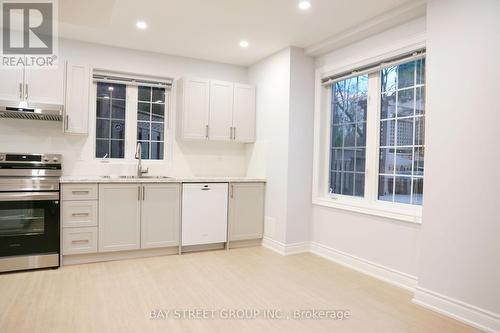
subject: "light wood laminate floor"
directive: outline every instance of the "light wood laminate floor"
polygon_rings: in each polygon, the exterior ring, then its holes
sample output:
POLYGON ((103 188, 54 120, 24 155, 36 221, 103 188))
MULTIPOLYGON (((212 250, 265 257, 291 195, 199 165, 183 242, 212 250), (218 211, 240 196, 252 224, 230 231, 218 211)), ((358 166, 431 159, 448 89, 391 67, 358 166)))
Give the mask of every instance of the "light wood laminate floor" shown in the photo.
POLYGON ((283 257, 261 246, 227 251, 217 251, 70 266, 58 269, 4 274, 0 274, 0 332, 227 332, 427 332, 480 332, 470 327, 410 303, 411 293, 333 263, 311 254, 283 257), (274 309, 286 314, 290 311, 302 309, 350 310, 351 317, 346 320, 298 320, 276 319, 230 320, 218 318, 227 315, 229 309, 274 309), (189 309, 221 310, 213 313, 216 319, 175 319, 173 311, 189 309), (150 319, 150 312, 157 309, 170 311, 168 319, 150 319))

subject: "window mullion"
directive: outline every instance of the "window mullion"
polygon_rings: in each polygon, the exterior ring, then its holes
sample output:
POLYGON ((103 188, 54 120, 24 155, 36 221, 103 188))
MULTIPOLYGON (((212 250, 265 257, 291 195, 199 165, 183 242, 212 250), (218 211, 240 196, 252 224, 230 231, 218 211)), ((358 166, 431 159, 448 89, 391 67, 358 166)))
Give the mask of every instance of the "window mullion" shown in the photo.
POLYGON ((369 75, 368 88, 367 122, 366 157, 365 195, 365 198, 369 201, 375 201, 377 196, 378 163, 378 144, 379 122, 378 123, 379 115, 379 108, 380 94, 378 93, 380 84, 379 73, 373 73, 369 75))
POLYGON ((125 119, 126 117, 125 135, 126 157, 129 160, 135 160, 135 155, 137 140, 137 116, 138 102, 137 104, 138 96, 138 90, 137 86, 127 86, 126 105, 126 112, 125 119))
MULTIPOLYGON (((328 125, 325 129, 324 133, 321 133, 321 137, 322 145, 328 148, 328 153, 327 158, 322 159, 321 171, 322 169, 322 179, 326 179, 327 186, 321 191, 325 196, 334 195, 330 191, 330 184, 329 179, 331 172, 330 168, 331 164, 332 147, 330 146, 332 131, 332 104, 333 102, 332 93, 330 89, 328 89, 329 93, 326 94, 325 98, 325 102, 324 123, 328 125)), ((331 90, 334 87, 333 84, 331 90)))
POLYGON ((149 135, 147 143, 148 147, 148 160, 151 160, 152 152, 152 142, 151 144, 152 138, 153 126, 152 121, 153 103, 152 105, 153 99, 153 88, 149 89, 149 121, 148 119, 149 125, 148 123, 149 129, 149 135))

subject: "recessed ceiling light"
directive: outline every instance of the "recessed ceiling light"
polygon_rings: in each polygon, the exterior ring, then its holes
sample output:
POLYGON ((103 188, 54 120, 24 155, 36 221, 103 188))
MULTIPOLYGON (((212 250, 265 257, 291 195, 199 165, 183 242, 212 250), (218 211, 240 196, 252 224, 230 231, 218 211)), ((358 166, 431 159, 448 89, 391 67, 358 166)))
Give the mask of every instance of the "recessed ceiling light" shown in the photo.
POLYGON ((304 10, 308 10, 311 6, 311 2, 308 0, 299 0, 298 5, 299 9, 304 10))
POLYGON ((146 22, 142 21, 138 21, 136 22, 136 26, 138 29, 142 29, 143 30, 147 28, 147 26, 146 22))
POLYGON ((239 45, 241 46, 239 47, 246 48, 249 46, 249 42, 245 40, 241 40, 243 41, 240 41, 239 45))

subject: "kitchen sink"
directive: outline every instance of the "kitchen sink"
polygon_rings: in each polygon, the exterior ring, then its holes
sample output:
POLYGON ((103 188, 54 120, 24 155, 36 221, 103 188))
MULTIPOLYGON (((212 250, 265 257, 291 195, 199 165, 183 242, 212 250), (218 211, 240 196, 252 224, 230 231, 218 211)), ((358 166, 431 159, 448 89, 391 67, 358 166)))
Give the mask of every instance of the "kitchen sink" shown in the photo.
POLYGON ((145 175, 140 177, 134 176, 132 176, 132 178, 145 179, 170 179, 173 177, 163 176, 149 176, 145 175))
POLYGON ((153 176, 147 175, 139 177, 134 175, 127 175, 125 176, 101 176, 101 178, 106 179, 170 179, 173 177, 165 176, 153 176))

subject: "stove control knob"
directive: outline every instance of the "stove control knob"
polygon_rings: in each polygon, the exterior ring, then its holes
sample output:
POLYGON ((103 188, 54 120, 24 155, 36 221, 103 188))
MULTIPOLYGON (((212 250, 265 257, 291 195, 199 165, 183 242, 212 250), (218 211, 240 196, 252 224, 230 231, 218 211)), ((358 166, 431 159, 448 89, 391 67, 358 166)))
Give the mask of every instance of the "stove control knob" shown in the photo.
POLYGON ((5 157, 3 156, 5 155, 0 155, 0 161, 3 161, 5 157))
POLYGON ((54 157, 53 160, 53 162, 57 162, 60 160, 56 157, 54 157))
POLYGON ((46 157, 44 157, 43 160, 45 162, 49 162, 49 159, 46 157))

